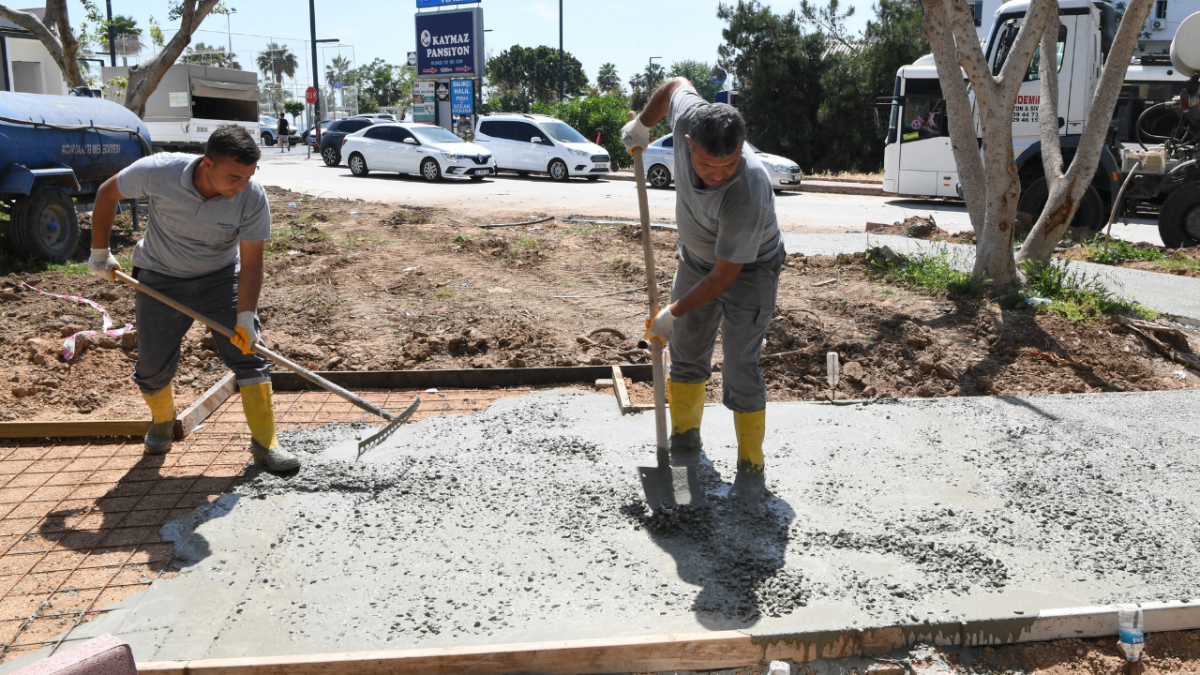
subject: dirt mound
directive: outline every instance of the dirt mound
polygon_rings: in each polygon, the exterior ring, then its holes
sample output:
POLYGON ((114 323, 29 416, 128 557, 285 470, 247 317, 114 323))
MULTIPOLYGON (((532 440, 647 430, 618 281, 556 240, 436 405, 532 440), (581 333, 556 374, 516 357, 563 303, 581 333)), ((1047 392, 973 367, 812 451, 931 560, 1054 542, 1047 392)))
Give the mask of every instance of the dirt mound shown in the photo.
POLYGON ((929 217, 911 216, 902 221, 896 222, 891 225, 881 225, 869 224, 866 231, 881 234, 898 235, 916 239, 945 241, 954 243, 975 244, 975 237, 973 232, 952 234, 938 227, 934 218, 931 214, 929 217))

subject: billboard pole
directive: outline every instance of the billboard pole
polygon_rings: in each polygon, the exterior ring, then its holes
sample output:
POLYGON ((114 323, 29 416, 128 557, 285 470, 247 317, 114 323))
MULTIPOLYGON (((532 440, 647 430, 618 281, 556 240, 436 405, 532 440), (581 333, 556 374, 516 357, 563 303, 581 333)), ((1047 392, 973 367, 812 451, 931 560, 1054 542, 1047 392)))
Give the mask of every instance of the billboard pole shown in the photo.
POLYGON ((558 76, 558 87, 559 101, 563 101, 564 95, 563 64, 563 0, 559 0, 559 26, 560 38, 559 53, 558 76))

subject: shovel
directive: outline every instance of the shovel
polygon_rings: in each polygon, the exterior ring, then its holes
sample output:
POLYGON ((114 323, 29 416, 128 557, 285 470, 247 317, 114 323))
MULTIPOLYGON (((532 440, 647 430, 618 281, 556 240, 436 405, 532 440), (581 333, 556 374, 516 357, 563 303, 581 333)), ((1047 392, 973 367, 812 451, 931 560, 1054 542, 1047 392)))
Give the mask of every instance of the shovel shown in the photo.
MULTIPOLYGON (((707 501, 695 466, 677 467, 670 466, 667 427, 665 379, 663 360, 663 344, 652 339, 647 346, 639 343, 640 348, 649 347, 651 355, 656 428, 657 465, 638 467, 639 476, 645 493, 647 504, 653 509, 686 505, 703 506, 707 501)), ((635 148, 633 152, 635 174, 641 219, 650 316, 652 321, 659 311, 658 282, 656 277, 644 163, 641 149, 635 148)), ((630 112, 629 120, 633 119, 634 113, 630 112)))
MULTIPOLYGON (((383 418, 388 423, 373 435, 358 443, 357 459, 390 437, 396 430, 414 414, 420 403, 419 394, 407 408, 398 415, 393 415, 364 399, 304 368, 284 357, 275 353, 259 343, 254 343, 253 351, 289 369, 307 380, 368 412, 383 418)), ((229 338, 233 337, 234 331, 196 312, 156 290, 148 287, 122 272, 114 269, 115 278, 150 296, 229 338)))

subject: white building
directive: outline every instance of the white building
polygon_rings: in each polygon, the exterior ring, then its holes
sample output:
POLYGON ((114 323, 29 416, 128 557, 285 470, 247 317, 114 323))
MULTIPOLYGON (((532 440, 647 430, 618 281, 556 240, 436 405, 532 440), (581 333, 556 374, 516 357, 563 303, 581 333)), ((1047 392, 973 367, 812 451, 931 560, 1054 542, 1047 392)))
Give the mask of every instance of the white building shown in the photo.
MULTIPOLYGON (((49 52, 32 34, 16 25, 0 19, 0 91, 61 95, 65 95, 68 90, 59 68, 49 52)), ((41 17, 44 13, 44 8, 24 9, 41 17)))
MULTIPOLYGON (((1179 24, 1187 17, 1196 12, 1200 12, 1200 0, 1154 0, 1154 5, 1144 27, 1142 36, 1135 54, 1167 54, 1179 24)), ((980 41, 987 41, 996 12, 1005 0, 975 0, 974 15, 980 41)))

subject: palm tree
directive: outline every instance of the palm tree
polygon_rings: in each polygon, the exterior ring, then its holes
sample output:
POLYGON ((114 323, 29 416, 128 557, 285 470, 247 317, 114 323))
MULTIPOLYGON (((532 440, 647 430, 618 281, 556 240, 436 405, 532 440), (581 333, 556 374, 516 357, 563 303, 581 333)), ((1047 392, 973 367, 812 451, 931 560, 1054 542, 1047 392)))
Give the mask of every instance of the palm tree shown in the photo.
POLYGON ((605 63, 599 69, 596 80, 596 88, 602 92, 622 93, 621 82, 615 65, 611 63, 605 63))
POLYGON ((326 65, 325 70, 326 83, 340 82, 346 85, 353 85, 355 77, 354 73, 351 68, 351 63, 347 58, 340 56, 336 56, 331 61, 331 63, 326 65))
POLYGON ((648 93, 653 93, 655 87, 660 84, 665 80, 665 71, 661 64, 651 62, 648 66, 646 86, 648 93))
POLYGON ((294 77, 298 64, 295 54, 291 52, 287 45, 279 45, 271 41, 265 50, 259 53, 256 59, 256 66, 265 77, 271 77, 277 85, 281 85, 284 76, 294 77))
MULTIPOLYGON (((132 17, 117 15, 112 19, 111 24, 115 54, 122 57, 123 65, 128 65, 127 61, 129 56, 137 56, 144 47, 139 38, 143 31, 137 27, 137 22, 132 17)), ((107 47, 107 30, 102 41, 107 47)))
POLYGON ((199 41, 192 47, 188 47, 185 54, 178 59, 182 63, 237 69, 241 66, 233 59, 237 56, 233 54, 226 54, 226 46, 211 46, 199 41))

